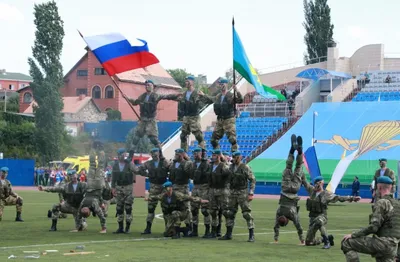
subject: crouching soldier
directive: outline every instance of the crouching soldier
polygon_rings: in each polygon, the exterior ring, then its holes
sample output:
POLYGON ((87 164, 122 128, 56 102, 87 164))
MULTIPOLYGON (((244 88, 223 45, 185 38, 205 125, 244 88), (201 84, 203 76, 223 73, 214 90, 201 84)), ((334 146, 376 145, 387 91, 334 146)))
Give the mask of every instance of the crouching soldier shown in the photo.
POLYGON ((4 206, 10 206, 15 205, 16 207, 16 216, 15 221, 18 222, 23 222, 21 216, 23 201, 22 197, 21 197, 12 190, 12 186, 9 180, 6 179, 8 174, 9 169, 6 167, 2 167, 0 170, 0 221, 2 220, 2 216, 4 208, 4 206))
MULTIPOLYGON (((182 221, 186 219, 189 214, 189 212, 185 203, 187 201, 191 201, 197 203, 208 203, 208 200, 204 200, 200 198, 187 195, 173 190, 173 186, 171 182, 167 181, 163 185, 166 191, 165 193, 160 195, 151 197, 149 198, 145 198, 146 201, 153 201, 157 200, 161 202, 161 206, 164 218, 166 219, 167 223, 165 228, 164 237, 172 237, 174 239, 180 238, 180 234, 182 230, 180 226, 182 221)), ((187 230, 186 226, 184 230, 187 230)))

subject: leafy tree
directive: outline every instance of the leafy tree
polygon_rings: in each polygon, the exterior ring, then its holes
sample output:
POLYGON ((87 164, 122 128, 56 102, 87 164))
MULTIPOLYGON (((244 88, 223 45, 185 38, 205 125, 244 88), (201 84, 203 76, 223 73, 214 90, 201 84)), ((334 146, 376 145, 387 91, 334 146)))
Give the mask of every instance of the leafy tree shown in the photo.
MULTIPOLYGON (((323 57, 327 57, 327 48, 329 44, 333 43, 333 32, 334 26, 331 22, 330 9, 329 5, 327 4, 327 0, 304 0, 304 6, 305 22, 302 23, 306 31, 304 38, 305 43, 307 47, 307 53, 304 54, 304 59, 306 64, 318 62, 315 58, 323 57)), ((320 61, 326 61, 326 58, 321 58, 320 61)))
POLYGON ((120 120, 122 119, 121 112, 118 110, 109 110, 105 113, 107 113, 107 119, 106 119, 107 121, 120 120))
POLYGON ((18 113, 19 111, 19 98, 18 94, 14 93, 10 95, 11 94, 7 93, 7 101, 1 101, 0 104, 0 111, 3 112, 4 110, 5 105, 6 107, 6 111, 9 112, 13 112, 18 113), (6 102, 6 106, 5 104, 6 102))
POLYGON ((65 137, 65 127, 62 115, 63 104, 59 88, 63 86, 63 69, 60 60, 63 44, 64 31, 63 26, 63 22, 58 13, 58 8, 54 0, 49 2, 34 5, 34 23, 36 27, 34 46, 32 48, 33 58, 28 59, 30 71, 33 81, 30 85, 32 89, 34 98, 38 105, 34 109, 36 128, 36 137, 37 147, 45 162, 56 159, 60 159, 61 155, 62 142, 65 137))
POLYGON ((182 69, 176 68, 178 69, 168 69, 167 71, 172 77, 181 87, 185 87, 185 80, 187 76, 192 75, 185 70, 187 69, 182 69))
POLYGON ((26 122, 21 122, 17 123, 5 121, 0 121, 0 152, 3 152, 5 157, 8 158, 14 157, 21 158, 37 158, 37 153, 34 141, 35 141, 35 134, 36 130, 34 123, 26 122))

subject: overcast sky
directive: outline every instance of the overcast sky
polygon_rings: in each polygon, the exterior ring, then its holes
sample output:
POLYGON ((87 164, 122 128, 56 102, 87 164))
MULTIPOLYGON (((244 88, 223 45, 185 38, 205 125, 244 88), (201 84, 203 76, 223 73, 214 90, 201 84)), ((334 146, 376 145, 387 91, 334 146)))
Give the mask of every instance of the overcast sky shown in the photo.
MULTIPOLYGON (((77 28, 85 35, 91 35, 112 32, 120 32, 129 39, 140 38, 147 40, 151 52, 157 56, 164 68, 185 68, 193 74, 207 74, 209 83, 222 74, 232 65, 232 42, 231 19, 235 15, 236 27, 251 62, 255 68, 261 69, 274 67, 285 64, 298 64, 302 61, 305 45, 303 40, 304 32, 302 25, 304 19, 302 0, 138 0, 58 0, 59 11, 64 22, 65 35, 62 62, 65 73, 83 56, 85 44, 77 32, 77 28)), ((389 56, 400 57, 400 31, 397 27, 400 23, 400 0, 377 1, 373 0, 330 0, 332 21, 335 25, 334 38, 339 44, 340 56, 350 56, 363 45, 378 43, 385 43, 385 53, 389 56)), ((28 73, 27 57, 31 55, 31 47, 34 41, 33 4, 46 1, 24 0, 0 0, 0 68, 12 72, 28 73)))

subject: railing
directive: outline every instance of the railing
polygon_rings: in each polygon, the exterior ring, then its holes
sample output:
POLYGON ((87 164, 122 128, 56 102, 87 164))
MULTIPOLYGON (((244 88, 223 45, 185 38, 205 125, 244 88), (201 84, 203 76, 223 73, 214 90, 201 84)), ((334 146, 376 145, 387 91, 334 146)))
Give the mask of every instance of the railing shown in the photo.
POLYGON ((292 115, 292 111, 293 112, 295 108, 295 104, 291 105, 287 103, 283 102, 278 102, 276 103, 257 103, 241 104, 237 105, 237 110, 239 113, 242 112, 250 112, 251 116, 255 117, 288 116, 292 115))
POLYGON ((265 74, 280 71, 291 69, 298 67, 306 66, 307 65, 314 64, 322 62, 327 61, 327 56, 322 56, 324 57, 320 57, 306 61, 310 63, 307 64, 303 61, 291 62, 293 63, 277 65, 265 68, 258 69, 259 74, 265 74))

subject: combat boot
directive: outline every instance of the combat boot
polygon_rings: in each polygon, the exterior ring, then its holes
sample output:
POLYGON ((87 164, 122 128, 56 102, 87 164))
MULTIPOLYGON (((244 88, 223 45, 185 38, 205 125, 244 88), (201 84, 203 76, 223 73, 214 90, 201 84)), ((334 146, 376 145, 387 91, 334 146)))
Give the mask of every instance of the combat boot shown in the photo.
POLYGON ((177 227, 175 227, 175 233, 172 237, 172 239, 179 239, 180 237, 180 231, 181 231, 179 226, 177 227))
POLYGON ((202 238, 210 238, 211 234, 210 233, 210 225, 205 225, 205 233, 202 238))
POLYGON ((198 225, 194 224, 193 225, 193 229, 191 233, 189 233, 189 236, 192 237, 198 237, 198 225))
POLYGON ((212 230, 211 233, 208 238, 216 238, 217 236, 217 227, 216 226, 212 226, 212 230))
POLYGON ((21 212, 17 212, 15 221, 18 222, 24 222, 24 220, 22 220, 21 216, 21 212))
POLYGON ((50 210, 48 210, 47 216, 48 218, 52 218, 52 211, 50 210))
POLYGON ((297 138, 295 134, 292 134, 291 139, 291 146, 290 153, 293 154, 294 154, 294 151, 297 150, 298 146, 297 142, 297 138))
POLYGON ((328 240, 331 246, 334 246, 334 239, 333 235, 328 235, 328 240))
POLYGON ((49 231, 57 231, 57 220, 55 219, 52 220, 52 225, 49 231))
POLYGON ((191 233, 190 228, 191 227, 187 227, 187 226, 183 228, 180 228, 180 232, 184 233, 183 234, 183 237, 187 237, 191 236, 189 234, 191 233))
POLYGON ((298 154, 302 154, 303 152, 303 148, 302 144, 303 146, 303 141, 301 136, 298 136, 297 139, 297 148, 298 154))
POLYGON ((254 229, 254 228, 250 229, 249 230, 249 238, 247 242, 255 242, 254 229))
POLYGON ((145 228, 144 232, 140 233, 143 235, 147 234, 151 234, 151 230, 152 224, 151 222, 147 222, 146 229, 145 228))
POLYGON ((130 222, 126 222, 125 233, 128 234, 130 233, 130 225, 131 223, 130 222))
POLYGON ((324 244, 325 245, 321 248, 325 249, 329 249, 331 247, 330 243, 328 239, 328 237, 324 236, 322 236, 322 241, 324 244))
POLYGON ((221 237, 222 236, 221 229, 221 223, 219 223, 217 227, 216 235, 217 237, 221 237))
POLYGON ((232 234, 233 228, 234 227, 230 226, 228 228, 227 226, 227 231, 225 235, 222 237, 218 238, 218 240, 232 240, 232 234))
POLYGON ((123 221, 119 222, 118 221, 119 228, 114 232, 112 233, 117 234, 125 233, 124 230, 123 225, 123 221))

